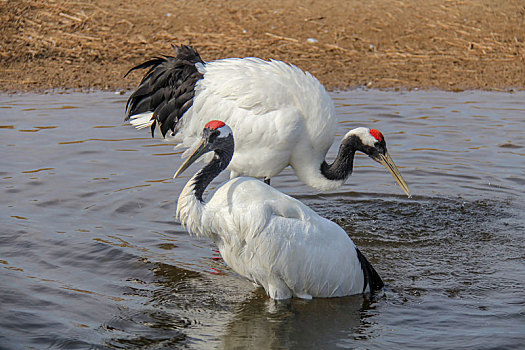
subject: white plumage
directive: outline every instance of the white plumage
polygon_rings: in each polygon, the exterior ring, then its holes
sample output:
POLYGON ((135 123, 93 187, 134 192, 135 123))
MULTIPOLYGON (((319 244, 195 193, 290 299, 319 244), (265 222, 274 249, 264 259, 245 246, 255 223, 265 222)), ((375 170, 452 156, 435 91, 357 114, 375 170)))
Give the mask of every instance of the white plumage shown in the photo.
POLYGON ((253 178, 239 177, 225 183, 209 196, 206 203, 199 202, 192 194, 191 182, 185 188, 178 199, 177 216, 190 233, 210 238, 216 243, 225 262, 236 272, 253 282, 262 286, 272 299, 286 299, 293 296, 302 298, 321 297, 334 297, 355 294, 363 292, 364 278, 355 249, 355 245, 343 229, 336 224, 323 218, 299 201, 288 196, 253 178))
POLYGON ((227 165, 233 151, 233 138, 229 127, 218 121, 213 121, 206 126, 201 144, 177 172, 179 174, 204 153, 214 151, 214 156, 209 164, 189 180, 179 197, 177 208, 177 216, 190 233, 212 239, 218 247, 225 262, 236 272, 265 289, 270 297, 275 299, 325 297, 334 297, 361 293, 382 287, 381 279, 372 267, 360 253, 345 231, 335 223, 323 218, 301 202, 253 178, 241 177, 227 181, 209 195, 206 203, 201 198, 205 188, 227 165))
MULTIPOLYGON (((176 47, 177 57, 157 58, 134 68, 152 67, 128 102, 128 115, 135 126, 139 128, 157 126, 168 141, 177 143, 178 147, 187 148, 186 155, 192 152, 199 141, 203 126, 211 120, 218 119, 229 125, 233 131, 237 149, 227 169, 231 171, 231 177, 244 176, 264 178, 268 181, 290 164, 300 180, 313 188, 324 191, 340 188, 352 171, 352 162, 350 168, 336 169, 334 164, 325 164, 325 157, 334 140, 336 128, 336 116, 333 102, 323 86, 316 78, 293 65, 274 60, 268 61, 256 58, 231 58, 204 63, 193 48, 186 46, 176 47)), ((400 184, 408 195, 408 189, 400 184)))
POLYGON ((333 183, 325 184, 324 177, 301 176, 307 173, 320 174, 319 167, 333 141, 335 134, 335 113, 333 103, 320 83, 314 78, 295 67, 279 61, 265 61, 253 58, 220 60, 207 64, 204 78, 197 83, 193 107, 189 109, 180 132, 181 139, 184 143, 198 140, 204 124, 213 119, 222 120, 232 128, 236 142, 236 150, 228 169, 232 171, 232 177, 244 175, 245 176, 272 178, 289 165, 293 167, 300 179, 311 186, 321 190, 327 190, 333 183), (303 154, 308 154, 307 161, 294 162, 294 157, 303 159, 303 154))

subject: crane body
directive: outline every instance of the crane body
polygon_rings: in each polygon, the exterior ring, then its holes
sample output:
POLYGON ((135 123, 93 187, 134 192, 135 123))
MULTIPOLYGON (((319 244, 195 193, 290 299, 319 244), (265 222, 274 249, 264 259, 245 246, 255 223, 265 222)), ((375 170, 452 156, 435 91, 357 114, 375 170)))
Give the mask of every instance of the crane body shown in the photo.
POLYGON ((233 270, 254 283, 263 287, 271 298, 276 299, 324 297, 335 297, 379 290, 384 284, 373 267, 361 253, 344 230, 333 222, 322 217, 301 202, 256 179, 245 177, 238 177, 225 182, 204 200, 203 196, 206 186, 225 168, 234 154, 233 133, 229 127, 220 121, 210 121, 204 130, 201 143, 176 173, 177 176, 207 151, 213 154, 209 163, 189 180, 180 195, 177 204, 177 217, 191 234, 212 239, 218 247, 224 260, 233 270))
MULTIPOLYGON (((210 120, 220 119, 231 127, 236 144, 235 154, 228 166, 230 177, 245 176, 264 178, 267 183, 289 165, 301 181, 320 191, 334 190, 342 186, 352 171, 353 163, 344 161, 345 154, 341 153, 331 164, 326 163, 325 157, 334 140, 337 123, 334 104, 326 90, 315 77, 293 65, 275 60, 268 61, 257 58, 228 58, 205 63, 191 46, 175 47, 177 57, 155 58, 131 69, 150 68, 133 94, 129 98, 127 106, 127 118, 138 128, 150 127, 153 134, 160 132, 167 141, 176 143, 177 147, 186 149, 185 156, 193 152, 200 139, 201 130, 210 120)), ((389 156, 388 160, 396 170, 395 178, 406 193, 410 196, 407 186, 389 156)), ((386 147, 383 136, 378 133, 375 141, 382 144, 386 154, 386 147)), ((341 146, 350 135, 350 131, 342 139, 341 146)))

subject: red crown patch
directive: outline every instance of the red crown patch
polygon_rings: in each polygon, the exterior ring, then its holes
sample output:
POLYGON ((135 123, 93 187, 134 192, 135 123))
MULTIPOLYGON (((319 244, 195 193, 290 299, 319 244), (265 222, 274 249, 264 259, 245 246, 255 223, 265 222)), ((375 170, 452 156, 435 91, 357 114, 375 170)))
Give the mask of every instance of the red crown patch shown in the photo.
POLYGON ((377 140, 381 142, 382 140, 383 142, 383 136, 381 132, 379 130, 375 129, 370 129, 370 134, 377 140))
POLYGON ((213 120, 209 122, 205 125, 205 128, 210 128, 208 129, 214 130, 224 126, 225 124, 224 122, 217 120, 213 120))

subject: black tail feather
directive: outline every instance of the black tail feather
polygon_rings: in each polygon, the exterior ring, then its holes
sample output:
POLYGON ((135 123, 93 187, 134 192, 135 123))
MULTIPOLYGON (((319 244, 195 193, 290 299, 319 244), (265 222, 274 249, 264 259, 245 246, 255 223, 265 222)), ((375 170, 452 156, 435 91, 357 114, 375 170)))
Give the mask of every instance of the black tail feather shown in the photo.
POLYGON ((190 46, 185 45, 177 46, 172 46, 176 53, 176 57, 171 56, 155 57, 130 69, 125 76, 137 69, 149 69, 142 79, 138 87, 129 98, 126 105, 126 121, 130 116, 150 111, 153 112, 154 125, 159 124, 163 137, 170 129, 174 132, 178 129, 177 125, 186 111, 190 108, 193 103, 195 85, 203 76, 194 64, 204 62, 196 50, 190 46))
POLYGON ((367 285, 370 285, 370 292, 372 293, 380 290, 384 287, 384 283, 379 275, 368 260, 366 258, 360 251, 356 246, 356 251, 358 256, 359 262, 360 262, 364 277, 364 281, 363 292, 365 292, 367 285))
POLYGON ((144 69, 152 66, 156 66, 161 63, 165 61, 167 61, 163 58, 159 57, 155 57, 151 59, 136 66, 135 66, 128 70, 128 72, 124 75, 124 79, 125 78, 132 72, 139 69, 144 69))

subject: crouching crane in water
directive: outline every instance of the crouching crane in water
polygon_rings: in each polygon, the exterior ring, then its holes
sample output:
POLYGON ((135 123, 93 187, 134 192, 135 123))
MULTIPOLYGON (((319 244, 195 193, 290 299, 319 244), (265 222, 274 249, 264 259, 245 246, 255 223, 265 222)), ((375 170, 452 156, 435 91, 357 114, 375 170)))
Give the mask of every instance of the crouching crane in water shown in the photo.
MULTIPOLYGON (((228 166, 231 178, 242 176, 262 178, 269 184, 271 179, 289 165, 301 181, 318 190, 324 191, 338 189, 352 173, 353 155, 345 144, 358 131, 352 130, 344 136, 336 159, 330 164, 326 162, 325 157, 334 140, 336 128, 336 116, 333 102, 321 83, 313 76, 292 65, 276 60, 267 61, 256 58, 231 58, 205 63, 191 46, 174 47, 177 56, 157 57, 129 70, 150 68, 137 88, 128 99, 126 118, 138 128, 151 127, 152 135, 157 129, 166 139, 192 151, 199 141, 202 128, 212 119, 220 119, 230 126, 236 141, 236 151, 228 166)), ((381 133, 374 129, 359 128, 360 132, 382 146, 382 152, 371 157, 388 169, 406 194, 410 196, 408 187, 386 150, 386 144, 381 133)))
MULTIPOLYGON (((378 274, 340 226, 320 216, 306 205, 258 180, 246 177, 235 178, 223 183, 205 202, 202 195, 209 183, 221 172, 226 169, 234 154, 234 137, 231 128, 222 121, 213 120, 207 123, 202 133, 202 140, 196 149, 176 172, 175 176, 179 175, 201 156, 208 152, 214 152, 212 160, 199 171, 188 181, 178 199, 177 216, 191 234, 210 238, 216 243, 225 262, 235 271, 249 280, 263 287, 271 298, 276 299, 324 297, 335 297, 376 291, 383 287, 383 282, 378 274)), ((361 133, 356 133, 351 144, 347 145, 350 154, 367 146, 366 141, 361 141, 361 133)))

